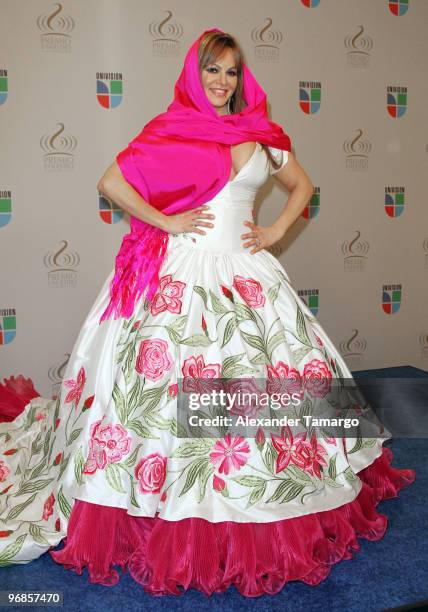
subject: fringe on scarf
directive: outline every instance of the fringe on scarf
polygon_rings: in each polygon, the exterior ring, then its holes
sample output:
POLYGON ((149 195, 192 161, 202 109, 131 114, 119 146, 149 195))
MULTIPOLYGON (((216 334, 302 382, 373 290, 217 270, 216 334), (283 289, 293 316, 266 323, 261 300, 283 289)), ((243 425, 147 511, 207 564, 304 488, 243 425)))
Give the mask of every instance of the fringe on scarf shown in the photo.
POLYGON ((136 300, 140 298, 146 289, 146 299, 150 302, 159 286, 159 272, 165 259, 169 239, 168 232, 149 224, 144 224, 147 226, 137 233, 131 232, 124 237, 115 261, 115 272, 110 284, 110 302, 100 318, 99 324, 113 315, 114 320, 120 317, 130 318, 133 314, 136 300))

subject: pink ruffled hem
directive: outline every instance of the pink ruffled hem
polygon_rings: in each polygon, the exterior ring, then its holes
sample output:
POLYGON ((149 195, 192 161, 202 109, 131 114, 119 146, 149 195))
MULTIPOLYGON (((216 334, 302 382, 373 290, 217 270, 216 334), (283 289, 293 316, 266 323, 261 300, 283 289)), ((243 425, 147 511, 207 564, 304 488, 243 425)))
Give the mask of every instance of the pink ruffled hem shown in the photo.
POLYGON ((148 518, 131 516, 124 510, 76 500, 72 508, 65 545, 62 549, 48 551, 54 560, 79 574, 87 565, 90 582, 110 586, 115 585, 120 579, 119 573, 113 566, 118 565, 153 595, 180 594, 190 588, 198 589, 208 595, 224 591, 233 584, 242 595, 250 597, 278 593, 288 581, 299 580, 310 585, 317 585, 327 577, 333 565, 344 559, 352 559, 354 551, 360 551, 359 537, 374 541, 382 538, 387 528, 388 518, 374 509, 381 500, 397 497, 398 491, 415 480, 415 471, 410 469, 397 469, 390 466, 394 453, 387 447, 382 447, 382 454, 369 466, 358 473, 363 485, 356 499, 338 508, 270 523, 237 523, 231 522, 211 523, 201 518, 189 518, 173 522, 156 517, 148 518))

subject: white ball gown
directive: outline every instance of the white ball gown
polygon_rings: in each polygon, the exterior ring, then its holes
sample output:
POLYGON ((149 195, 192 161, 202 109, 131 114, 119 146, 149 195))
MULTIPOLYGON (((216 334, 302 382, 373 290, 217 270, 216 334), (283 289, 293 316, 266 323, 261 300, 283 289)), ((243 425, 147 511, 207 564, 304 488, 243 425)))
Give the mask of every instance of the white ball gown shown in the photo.
MULTIPOLYGON (((191 587, 209 594, 222 591, 234 584, 244 596, 278 592, 287 581, 299 580, 314 586, 327 577, 333 564, 352 557, 359 547, 358 537, 379 540, 387 528, 387 517, 374 509, 381 500, 393 497, 415 479, 415 471, 391 466, 392 452, 379 437, 355 444, 355 439, 295 436, 285 427, 272 437, 260 427, 255 438, 234 434, 182 439, 176 411, 177 380, 193 381, 223 377, 267 378, 292 377, 309 385, 321 378, 353 378, 343 359, 303 300, 297 295, 284 268, 267 249, 251 255, 239 235, 249 230, 242 222, 251 219, 256 192, 275 171, 259 143, 250 159, 210 202, 215 224, 204 236, 193 233, 170 235, 167 256, 160 274, 160 286, 151 303, 141 298, 131 319, 98 321, 109 301, 109 287, 113 271, 106 280, 76 339, 57 400, 34 396, 14 419, 0 424, 0 566, 29 562, 48 551, 55 561, 80 574, 87 566, 90 581, 112 586, 120 579, 119 566, 153 594, 178 594, 191 587)), ((0 388, 0 402, 5 413, 12 411, 13 377, 0 388)), ((271 152, 285 165, 289 155, 272 147, 271 152)))

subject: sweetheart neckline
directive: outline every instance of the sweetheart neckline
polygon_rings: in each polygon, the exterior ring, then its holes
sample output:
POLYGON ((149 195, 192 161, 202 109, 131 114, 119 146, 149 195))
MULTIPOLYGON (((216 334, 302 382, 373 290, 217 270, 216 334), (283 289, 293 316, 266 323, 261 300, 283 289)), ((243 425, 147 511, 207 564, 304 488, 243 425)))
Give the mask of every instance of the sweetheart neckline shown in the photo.
POLYGON ((253 152, 250 157, 244 164, 237 173, 232 180, 228 180, 226 184, 230 184, 234 182, 239 176, 246 167, 253 159, 260 146, 261 146, 260 143, 256 142, 256 146, 253 152))

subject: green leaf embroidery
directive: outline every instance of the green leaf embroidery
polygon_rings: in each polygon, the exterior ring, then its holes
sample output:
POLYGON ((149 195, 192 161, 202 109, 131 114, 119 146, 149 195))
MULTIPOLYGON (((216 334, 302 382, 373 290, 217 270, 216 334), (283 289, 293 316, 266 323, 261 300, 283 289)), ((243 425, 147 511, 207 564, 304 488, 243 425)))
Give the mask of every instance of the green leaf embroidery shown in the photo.
POLYGON ((187 442, 182 443, 172 454, 171 456, 175 458, 184 458, 197 457, 202 455, 206 455, 211 448, 213 443, 208 442, 203 439, 199 439, 199 440, 187 442))
POLYGON ((24 535, 19 536, 16 540, 4 548, 0 553, 0 566, 10 565, 10 560, 18 554, 21 549, 27 534, 22 534, 24 535))
POLYGON ((115 490, 121 493, 125 493, 126 492, 123 487, 120 468, 115 464, 108 464, 105 471, 108 484, 115 490))

